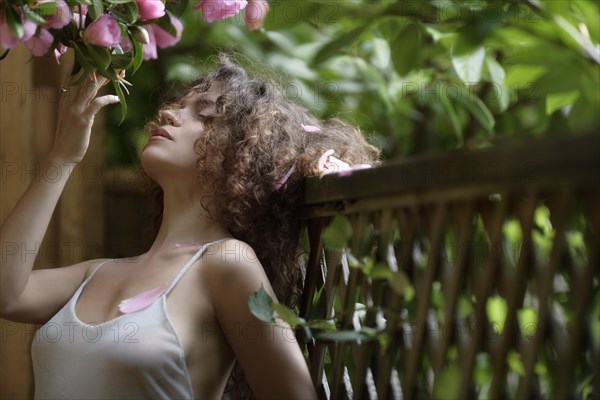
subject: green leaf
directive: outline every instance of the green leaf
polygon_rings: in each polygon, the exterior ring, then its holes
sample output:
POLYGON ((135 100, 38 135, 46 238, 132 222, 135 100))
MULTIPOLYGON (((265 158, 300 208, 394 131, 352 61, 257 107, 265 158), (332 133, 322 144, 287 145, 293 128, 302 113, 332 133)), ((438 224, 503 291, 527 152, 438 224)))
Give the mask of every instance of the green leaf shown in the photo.
POLYGON ((327 331, 328 332, 332 332, 336 331, 336 326, 334 321, 332 320, 326 320, 321 319, 317 320, 307 321, 306 326, 312 329, 319 330, 327 331))
POLYGON ((275 322, 273 315, 274 310, 273 307, 273 300, 266 292, 263 285, 261 283, 261 288, 250 296, 248 303, 251 313, 257 318, 262 321, 267 322, 275 322))
POLYGON ((133 46, 133 50, 132 48, 134 60, 133 61, 133 68, 132 75, 135 74, 141 65, 143 61, 143 45, 133 38, 133 36, 129 30, 127 31, 133 46))
POLYGON ((507 356, 507 362, 510 369, 512 371, 516 373, 521 376, 525 376, 525 372, 524 367, 522 363, 521 356, 517 351, 511 350, 507 356))
POLYGON ((372 279, 377 280, 385 280, 389 281, 392 279, 393 273, 385 263, 379 262, 375 263, 369 272, 368 276, 372 279))
POLYGON ((122 1, 113 1, 111 2, 118 5, 116 7, 112 7, 111 10, 112 15, 120 22, 125 24, 130 25, 134 23, 138 20, 139 16, 139 10, 136 2, 122 1))
POLYGON ((327 313, 327 299, 326 293, 324 287, 326 286, 322 286, 315 294, 312 304, 307 313, 305 317, 307 320, 320 319, 325 318, 327 313))
POLYGON ((102 0, 91 0, 91 5, 92 6, 88 7, 88 12, 90 16, 94 21, 104 14, 104 6, 102 0))
POLYGON ((110 66, 111 62, 111 56, 107 47, 95 46, 86 44, 86 48, 88 53, 94 62, 96 67, 101 71, 105 71, 110 66))
POLYGON ((580 96, 580 93, 577 89, 572 91, 565 92, 559 93, 551 93, 547 95, 546 100, 546 114, 549 115, 553 114, 555 111, 569 105, 575 103, 580 96))
POLYGON ((438 93, 438 97, 441 101, 443 107, 451 123, 452 128, 457 139, 458 147, 463 147, 463 134, 462 125, 454 107, 446 94, 441 91, 440 85, 436 85, 436 89, 438 93))
POLYGON ((503 68, 496 59, 490 56, 486 56, 485 59, 487 69, 490 75, 491 81, 499 85, 503 85, 505 80, 506 74, 503 68))
POLYGON ((404 272, 399 270, 394 272, 390 279, 390 285, 393 290, 400 296, 404 295, 405 296, 409 291, 413 289, 408 278, 404 272))
POLYGON ((315 333, 314 336, 316 339, 324 341, 345 342, 354 342, 360 340, 369 340, 373 338, 373 337, 367 334, 363 333, 359 331, 348 330, 346 331, 324 332, 315 333))
POLYGON ((113 80, 112 82, 116 93, 120 100, 121 116, 121 118, 119 122, 119 125, 123 122, 127 113, 127 105, 125 96, 118 82, 119 81, 113 80))
POLYGON ((352 227, 350 223, 347 218, 341 215, 336 215, 328 226, 324 231, 322 237, 325 245, 335 248, 341 248, 346 247, 350 238, 352 234, 352 227))
POLYGON ((464 95, 458 96, 457 101, 461 103, 490 135, 493 134, 493 129, 495 125, 495 119, 490 111, 480 98, 473 93, 462 93, 464 95))
POLYGON ((481 78, 481 74, 485 56, 485 49, 483 46, 479 46, 472 52, 464 54, 454 54, 452 57, 452 64, 458 76, 465 84, 469 85, 478 83, 481 78))
POLYGON ((517 65, 508 69, 507 69, 505 81, 505 85, 509 87, 515 86, 518 88, 522 88, 536 81, 547 72, 547 68, 545 66, 537 65, 517 65))
POLYGON ((303 320, 299 319, 289 308, 279 303, 273 303, 272 306, 273 309, 281 319, 293 327, 302 324, 303 320))
POLYGON ((31 10, 28 6, 24 6, 22 9, 24 15, 25 15, 26 19, 31 21, 37 24, 45 24, 46 20, 40 15, 34 11, 31 10))
POLYGON ((389 45, 392 50, 392 57, 395 69, 399 76, 403 77, 421 64, 422 34, 419 25, 415 24, 408 24, 389 45))
POLYGON ((20 17, 14 9, 13 7, 6 7, 7 12, 6 13, 6 21, 9 27, 11 33, 18 38, 22 38, 24 34, 24 28, 20 21, 20 17))
POLYGON ((434 385, 433 398, 438 399, 443 399, 454 400, 458 398, 462 373, 461 368, 455 363, 444 369, 437 378, 434 385))
POLYGON ((506 319, 507 311, 507 305, 506 300, 500 297, 491 297, 487 299, 486 307, 487 317, 495 332, 499 334, 503 331, 504 325, 506 319))
POLYGON ((325 45, 319 50, 313 60, 313 64, 317 65, 321 64, 333 56, 339 54, 341 50, 350 44, 355 42, 366 29, 370 26, 370 21, 364 24, 359 26, 348 32, 343 34, 325 45))

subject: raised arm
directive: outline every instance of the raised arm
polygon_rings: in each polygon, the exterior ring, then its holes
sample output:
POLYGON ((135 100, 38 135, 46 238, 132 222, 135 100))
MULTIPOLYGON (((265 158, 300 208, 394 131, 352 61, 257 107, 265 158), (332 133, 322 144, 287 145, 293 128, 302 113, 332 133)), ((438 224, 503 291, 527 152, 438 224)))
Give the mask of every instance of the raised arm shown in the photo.
POLYGON ((248 298, 263 285, 267 293, 276 301, 276 297, 265 273, 252 248, 245 243, 239 241, 240 246, 235 246, 240 255, 235 262, 229 261, 212 263, 203 277, 209 290, 214 310, 223 331, 237 359, 241 366, 256 397, 262 399, 280 399, 301 400, 316 399, 317 397, 305 359, 295 338, 294 331, 285 323, 280 321, 274 326, 264 323, 253 316, 249 310, 248 298), (239 334, 244 331, 249 334, 239 334))
POLYGON ((38 323, 47 321, 69 298, 81 282, 92 262, 85 262, 64 268, 31 271, 37 254, 29 254, 27 258, 20 255, 20 248, 37 249, 45 234, 50 220, 59 198, 71 173, 84 156, 89 145, 92 125, 96 114, 104 106, 119 101, 116 96, 109 95, 96 97, 98 91, 106 81, 104 77, 88 76, 82 85, 70 87, 68 92, 63 93, 59 105, 59 115, 54 146, 45 163, 46 167, 60 170, 59 178, 51 181, 44 179, 34 179, 0 228, 1 255, 0 270, 0 317, 17 321, 38 323))

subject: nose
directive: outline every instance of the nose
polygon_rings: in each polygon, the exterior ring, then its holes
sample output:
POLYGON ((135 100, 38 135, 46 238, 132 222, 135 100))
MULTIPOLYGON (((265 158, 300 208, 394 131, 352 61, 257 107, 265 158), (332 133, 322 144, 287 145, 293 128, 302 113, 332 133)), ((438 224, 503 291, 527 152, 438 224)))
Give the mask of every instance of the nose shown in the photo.
POLYGON ((181 121, 180 120, 180 112, 172 108, 166 108, 159 111, 159 120, 161 124, 167 124, 175 126, 179 126, 181 121))

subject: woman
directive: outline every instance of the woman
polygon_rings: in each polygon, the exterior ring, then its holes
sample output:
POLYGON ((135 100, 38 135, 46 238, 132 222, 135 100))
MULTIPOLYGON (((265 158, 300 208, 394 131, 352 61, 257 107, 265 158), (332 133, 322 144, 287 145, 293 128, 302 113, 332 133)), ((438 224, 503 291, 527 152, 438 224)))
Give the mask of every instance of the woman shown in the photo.
MULTIPOLYGON (((33 259, 2 254, 1 316, 10 320, 44 324, 31 345, 37 398, 220 398, 235 364, 238 392, 248 394, 247 382, 257 398, 286 399, 308 399, 317 397, 304 358, 290 328, 280 320, 274 327, 259 321, 249 312, 248 297, 262 286, 274 300, 292 306, 296 297, 300 273, 299 246, 301 227, 295 214, 302 197, 302 182, 306 176, 317 174, 330 153, 351 164, 373 163, 380 153, 363 139, 359 131, 335 119, 323 123, 283 96, 274 83, 266 79, 249 77, 244 69, 222 56, 218 68, 192 85, 182 95, 162 107, 155 120, 147 125, 150 136, 140 157, 144 172, 158 184, 163 201, 162 218, 156 239, 148 251, 136 258, 92 260, 61 268, 31 271, 33 259)), ((74 164, 80 162, 87 150, 94 117, 101 108, 119 100, 114 96, 96 96, 105 79, 95 76, 62 97, 55 145, 47 162, 63 168, 59 182, 39 180, 32 183, 1 228, 2 239, 30 244, 41 242, 54 209, 74 164)))

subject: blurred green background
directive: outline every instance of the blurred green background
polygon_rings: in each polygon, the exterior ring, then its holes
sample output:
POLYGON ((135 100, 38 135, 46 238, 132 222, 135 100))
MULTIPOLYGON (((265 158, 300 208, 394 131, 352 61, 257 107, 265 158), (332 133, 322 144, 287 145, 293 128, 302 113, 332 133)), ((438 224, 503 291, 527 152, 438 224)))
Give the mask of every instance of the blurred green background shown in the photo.
POLYGON ((389 160, 426 152, 445 151, 464 147, 473 148, 494 145, 515 138, 575 134, 599 127, 600 91, 600 15, 598 2, 591 0, 468 1, 420 0, 354 0, 350 1, 272 0, 264 30, 248 32, 242 15, 210 24, 204 23, 200 11, 191 10, 196 1, 185 4, 183 39, 175 47, 159 50, 159 60, 145 62, 136 74, 127 78, 134 84, 128 99, 129 110, 125 122, 119 126, 120 112, 117 106, 109 110, 108 166, 138 164, 138 152, 147 138, 142 128, 146 120, 154 115, 159 104, 181 85, 196 78, 214 63, 216 54, 222 50, 233 50, 245 57, 248 64, 259 63, 258 70, 273 69, 283 74, 288 82, 281 85, 286 94, 304 104, 320 118, 336 115, 361 127, 364 133, 383 149, 383 157, 389 160))

